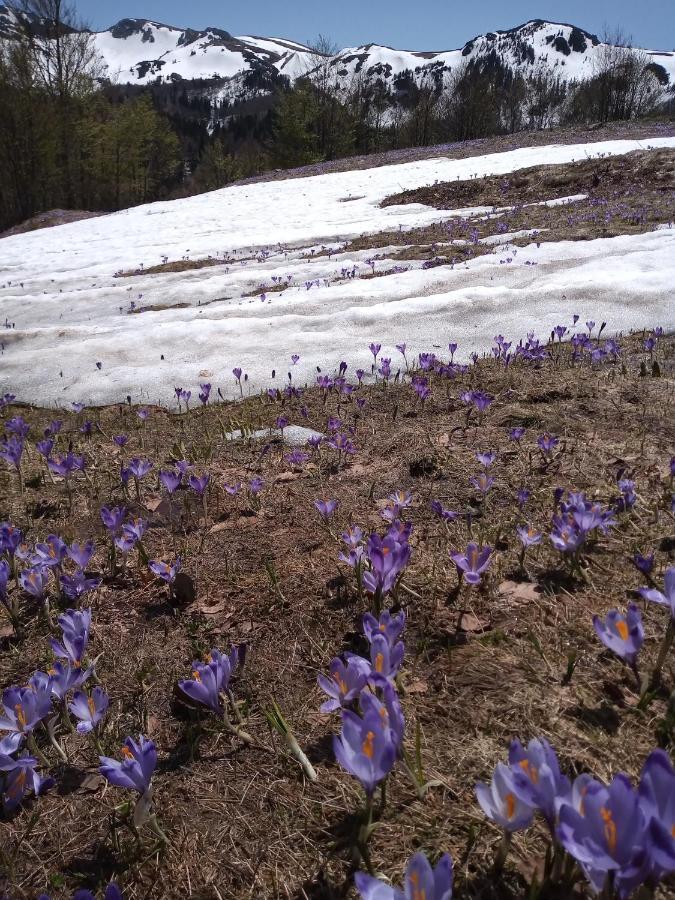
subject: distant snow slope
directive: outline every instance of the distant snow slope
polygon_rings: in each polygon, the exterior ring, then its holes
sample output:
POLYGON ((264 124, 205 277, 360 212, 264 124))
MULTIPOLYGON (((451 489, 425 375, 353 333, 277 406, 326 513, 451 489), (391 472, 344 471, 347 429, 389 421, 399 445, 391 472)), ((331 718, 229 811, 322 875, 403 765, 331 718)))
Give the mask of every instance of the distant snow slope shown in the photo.
MULTIPOLYGON (((147 84, 158 79, 164 82, 201 79, 227 79, 249 72, 275 72, 284 74, 292 80, 309 71, 316 65, 316 55, 306 46, 291 40, 247 35, 236 37, 214 26, 201 31, 167 25, 150 20, 128 18, 94 35, 94 40, 108 77, 121 83, 147 84)), ((398 50, 374 43, 343 50, 328 60, 335 80, 345 88, 356 75, 379 81, 394 94, 402 88, 402 73, 411 72, 417 82, 432 77, 445 80, 462 61, 485 59, 494 54, 513 70, 529 75, 540 69, 552 71, 566 81, 591 76, 603 46, 597 37, 575 26, 534 20, 510 30, 489 32, 468 42, 458 50, 425 52, 398 50)), ((646 51, 667 89, 675 86, 675 52, 646 51)), ((0 40, 13 38, 17 32, 16 15, 0 3, 0 40)))
MULTIPOLYGON (((358 235, 418 226, 446 218, 450 213, 417 205, 379 207, 380 200, 395 192, 443 180, 505 173, 537 164, 555 164, 600 154, 619 154, 649 147, 675 147, 675 138, 629 141, 530 148, 460 160, 442 158, 360 171, 237 186, 181 200, 152 204, 98 218, 0 240, 0 314, 16 327, 0 331, 0 393, 11 391, 23 400, 61 405, 74 400, 100 404, 131 397, 136 401, 170 401, 175 385, 194 388, 200 379, 214 382, 227 397, 238 394, 230 371, 238 364, 249 374, 248 390, 269 386, 273 367, 284 378, 292 352, 302 355, 295 378, 314 381, 317 365, 326 370, 343 359, 369 369, 368 342, 381 341, 386 355, 396 356, 395 343, 407 341, 411 355, 459 341, 464 358, 471 350, 487 350, 496 332, 516 339, 533 327, 542 336, 575 313, 609 323, 609 331, 657 324, 675 328, 675 230, 664 229, 642 235, 578 243, 543 243, 508 253, 514 262, 501 266, 499 251, 456 268, 420 269, 367 280, 338 280, 345 269, 368 273, 370 251, 347 254, 341 242, 358 235), (188 258, 195 260, 223 254, 241 261, 190 271, 115 278, 113 273, 188 258), (264 286, 288 281, 290 286, 265 298, 244 296, 264 286), (323 245, 336 249, 330 256, 311 254, 323 245)), ((394 264, 383 260, 376 266, 381 271, 394 264)))

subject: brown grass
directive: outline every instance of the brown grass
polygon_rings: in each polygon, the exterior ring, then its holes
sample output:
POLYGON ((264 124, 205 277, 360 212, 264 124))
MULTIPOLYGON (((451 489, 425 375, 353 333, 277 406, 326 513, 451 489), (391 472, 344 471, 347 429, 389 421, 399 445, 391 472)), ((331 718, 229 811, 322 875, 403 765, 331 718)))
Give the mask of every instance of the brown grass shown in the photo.
MULTIPOLYGON (((547 736, 569 775, 588 770, 605 779, 620 769, 636 776, 648 751, 659 742, 673 749, 673 721, 665 719, 675 680, 672 658, 665 667, 664 688, 645 711, 639 709, 632 675, 598 645, 590 616, 624 604, 644 581, 629 560, 635 549, 657 551, 657 582, 675 557, 667 462, 675 450, 674 339, 663 339, 657 355, 661 377, 652 377, 640 335, 624 342, 623 362, 596 367, 571 362, 567 345, 552 347, 552 360, 536 369, 519 362, 506 370, 488 358, 454 381, 432 377, 433 398, 421 409, 408 385, 364 386, 365 412, 309 389, 301 399, 283 403, 283 414, 304 425, 299 406, 307 406, 309 426, 324 431, 328 414, 354 426, 358 454, 339 468, 329 450, 299 473, 288 470, 281 444, 222 440, 235 423, 253 428, 274 423, 282 405, 254 398, 177 415, 155 407, 144 431, 132 409, 123 405, 65 416, 62 448, 70 441, 89 458, 88 479, 78 481, 71 513, 61 484, 52 485, 31 451, 24 496, 4 466, 0 474, 0 516, 24 527, 31 542, 55 531, 68 539, 96 536, 99 551, 91 568, 105 569, 104 538, 98 512, 102 503, 121 502, 152 521, 144 542, 151 558, 171 558, 179 551, 198 594, 193 604, 172 610, 166 590, 133 561, 125 577, 107 578, 93 597, 92 656, 101 656, 96 670, 112 701, 103 746, 115 756, 123 736, 143 731, 158 744, 160 761, 154 781, 158 816, 172 843, 160 854, 145 831, 140 848, 112 815, 126 792, 105 786, 96 773, 96 753, 82 736, 66 735, 70 766, 61 767, 45 743, 58 786, 2 825, 5 853, 18 846, 8 893, 22 900, 49 888, 52 896, 69 897, 75 887, 119 879, 127 898, 291 898, 301 900, 353 897, 349 836, 361 795, 353 780, 334 764, 329 741, 338 721, 320 714, 316 677, 342 649, 362 649, 358 622, 363 611, 349 570, 337 563, 338 544, 320 525, 312 503, 319 496, 339 499, 334 530, 351 522, 383 532, 376 501, 400 487, 413 491, 414 556, 395 600, 408 614, 403 700, 409 749, 419 724, 426 777, 440 782, 421 802, 401 768, 390 781, 388 804, 370 843, 374 866, 399 883, 405 862, 414 849, 454 854, 458 897, 491 900, 526 897, 526 880, 544 852, 540 826, 517 836, 503 878, 492 880, 489 868, 499 836, 476 805, 472 789, 505 755, 511 737, 547 736), (518 573, 515 525, 525 521, 547 530, 556 486, 579 490, 607 504, 617 496, 616 479, 620 472, 636 479, 639 502, 614 531, 590 545, 583 578, 570 578, 547 540, 528 556, 525 580, 518 573), (205 737, 199 757, 190 762, 187 735, 195 721, 175 699, 174 684, 209 647, 247 642, 248 662, 235 687, 251 732, 269 751, 250 749, 223 733, 205 737), (140 507, 119 488, 120 455, 109 437, 122 431, 132 436, 124 456, 149 456, 157 469, 183 454, 212 476, 207 521, 186 491, 180 491, 171 516, 146 508, 160 492, 149 477, 140 507), (498 549, 485 584, 478 590, 460 589, 447 550, 465 546, 469 534, 463 521, 446 527, 428 510, 431 498, 473 517, 473 530, 498 549), (275 698, 319 772, 319 782, 310 785, 265 725, 263 712, 275 698), (481 510, 467 477, 479 470, 473 451, 492 448, 499 454, 487 507, 481 510), (259 510, 227 496, 222 485, 260 473, 267 483, 259 510), (481 425, 467 417, 460 393, 478 386, 495 397, 481 425), (547 429, 561 438, 561 450, 545 465, 534 442, 547 429), (524 515, 514 507, 514 493, 525 484, 533 495, 524 515), (529 428, 521 450, 509 440, 507 431, 518 423, 529 428), (98 426, 89 442, 78 431, 85 415, 98 426), (570 684, 563 683, 570 652, 579 660, 570 684), (279 581, 275 589, 268 575, 270 563, 279 581)), ((29 602, 24 603, 25 637, 4 636, 0 684, 23 683, 34 669, 49 666, 48 629, 29 602)), ((645 611, 644 671, 654 662, 667 615, 652 606, 645 611)), ((54 413, 39 409, 15 408, 39 435, 54 413)), ((673 883, 658 896, 675 897, 673 883)))

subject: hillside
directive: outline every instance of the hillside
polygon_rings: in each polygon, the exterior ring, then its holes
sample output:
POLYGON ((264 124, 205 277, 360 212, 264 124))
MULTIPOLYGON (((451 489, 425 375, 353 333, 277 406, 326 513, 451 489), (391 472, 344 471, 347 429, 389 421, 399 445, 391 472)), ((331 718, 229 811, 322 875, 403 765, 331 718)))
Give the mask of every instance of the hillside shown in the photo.
POLYGON ((9 327, 3 334, 2 383, 22 400, 63 406, 74 400, 102 404, 126 398, 170 401, 175 384, 196 384, 200 378, 217 379, 224 396, 237 396, 240 387, 226 374, 236 366, 248 373, 247 392, 267 388, 272 370, 281 371, 290 352, 301 355, 294 377, 312 381, 317 367, 334 367, 348 354, 355 366, 367 367, 369 338, 393 347, 407 332, 412 355, 434 349, 440 332, 453 331, 467 352, 488 350, 493 332, 519 336, 535 311, 544 333, 554 327, 563 303, 621 330, 641 326, 646 315, 659 315, 664 326, 675 325, 667 299, 675 282, 675 232, 666 225, 675 220, 669 174, 644 209, 651 184, 639 177, 615 197, 612 186, 594 200, 592 178, 540 191, 540 205, 523 211, 517 193, 500 203, 459 199, 435 210, 427 198, 413 203, 387 200, 393 195, 431 185, 595 159, 600 173, 609 157, 675 147, 675 136, 529 147, 484 155, 456 154, 370 169, 238 185, 187 199, 146 205, 109 215, 0 240, 0 302, 9 327), (589 229, 588 240, 566 243, 566 221, 633 222, 609 238, 589 229))

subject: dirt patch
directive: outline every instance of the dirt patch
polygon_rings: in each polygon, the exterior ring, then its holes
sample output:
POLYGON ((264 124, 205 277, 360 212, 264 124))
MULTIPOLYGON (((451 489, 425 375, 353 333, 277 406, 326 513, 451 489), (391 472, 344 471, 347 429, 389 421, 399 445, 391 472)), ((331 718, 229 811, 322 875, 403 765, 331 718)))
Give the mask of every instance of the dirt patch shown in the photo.
POLYGON ((590 199, 604 199, 610 196, 623 197, 638 193, 641 200, 643 190, 649 193, 671 195, 675 190, 675 150, 670 150, 638 151, 624 155, 555 165, 530 167, 504 176, 487 176, 477 179, 447 182, 402 192, 388 197, 382 202, 382 206, 419 203, 439 209, 458 209, 477 206, 501 207, 538 202, 587 193, 590 199))
POLYGON ((0 239, 11 236, 42 229, 98 217, 107 214, 103 212, 94 212, 78 210, 66 210, 56 209, 41 213, 23 222, 0 234, 0 239))

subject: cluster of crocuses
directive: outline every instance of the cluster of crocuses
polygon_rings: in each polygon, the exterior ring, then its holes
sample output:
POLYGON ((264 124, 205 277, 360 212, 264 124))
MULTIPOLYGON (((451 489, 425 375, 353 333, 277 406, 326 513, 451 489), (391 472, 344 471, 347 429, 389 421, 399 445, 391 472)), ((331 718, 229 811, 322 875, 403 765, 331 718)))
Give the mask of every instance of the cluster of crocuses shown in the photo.
POLYGON ((49 742, 63 761, 68 760, 58 736, 59 724, 72 729, 69 712, 77 719, 77 731, 82 734, 92 733, 98 747, 98 730, 109 704, 108 696, 98 684, 89 690, 86 684, 94 674, 94 665, 85 663, 91 623, 91 609, 75 610, 69 609, 59 617, 60 638, 50 638, 50 644, 55 660, 48 672, 35 671, 25 686, 13 686, 4 690, 2 697, 4 715, 0 715, 0 730, 10 733, 0 741, 0 771, 4 773, 3 802, 5 812, 11 812, 31 789, 38 794, 53 784, 53 779, 40 776, 37 771, 38 763, 47 763, 36 742, 35 733, 40 726, 47 735, 49 742), (23 752, 24 742, 32 755, 23 752))
POLYGON ((610 528, 616 525, 615 511, 610 508, 604 508, 601 503, 589 501, 583 493, 569 492, 565 499, 565 491, 556 491, 557 511, 553 518, 550 539, 554 547, 562 553, 567 554, 574 560, 578 559, 579 552, 589 537, 599 531, 606 535, 610 528))
POLYGON ((402 523, 400 514, 413 502, 410 492, 397 492, 386 499, 381 511, 381 516, 391 524, 384 536, 372 532, 366 540, 362 529, 357 526, 349 526, 341 536, 346 549, 340 552, 339 559, 355 571, 359 591, 364 590, 373 597, 374 610, 379 614, 384 600, 396 587, 409 562, 412 551, 409 541, 412 531, 412 523, 402 523))
POLYGON ((570 893, 577 876, 570 862, 575 861, 595 892, 627 899, 642 883, 652 890, 669 873, 675 871, 675 772, 668 756, 663 750, 654 750, 645 761, 637 790, 627 775, 617 773, 608 785, 587 774, 582 774, 572 781, 562 773, 556 753, 544 738, 532 739, 525 748, 517 739, 510 746, 508 764, 498 762, 490 784, 477 784, 476 795, 482 810, 505 834, 498 860, 502 864, 512 833, 528 828, 537 813, 541 815, 549 830, 554 845, 552 854, 547 855, 546 880, 565 884, 570 893))
POLYGON ((53 577, 58 596, 64 596, 75 603, 100 585, 101 578, 88 574, 87 570, 96 550, 94 541, 66 543, 56 534, 48 535, 45 540, 32 546, 23 541, 23 534, 20 529, 8 522, 0 523, 0 600, 16 630, 20 624, 20 590, 43 604, 45 612, 49 617, 49 601, 50 585, 53 577), (16 590, 10 591, 10 580, 13 576, 16 590))
MULTIPOLYGON (((397 690, 397 678, 403 661, 405 646, 400 638, 407 620, 403 611, 393 614, 386 609, 378 618, 367 612, 362 618, 362 632, 368 644, 368 657, 346 652, 331 661, 327 675, 318 675, 318 684, 328 699, 320 706, 323 713, 339 711, 341 715, 341 731, 333 739, 333 750, 338 764, 359 782, 365 794, 365 805, 356 845, 362 858, 370 867, 367 843, 373 829, 374 796, 379 786, 381 790, 381 805, 384 806, 386 781, 400 760, 417 783, 417 777, 408 765, 403 743, 405 722, 397 690)), ((433 870, 424 854, 416 853, 407 866, 404 893, 370 874, 359 872, 355 875, 355 884, 363 900, 401 900, 423 897, 429 900, 451 900, 453 874, 451 858, 446 853, 433 870)))
POLYGON ((320 675, 317 681, 329 698, 321 707, 322 712, 341 711, 342 730, 333 743, 336 758, 342 767, 360 782, 365 792, 370 816, 374 792, 379 784, 389 775, 403 751, 404 720, 396 688, 396 678, 403 660, 405 645, 399 638, 405 625, 405 614, 401 612, 393 616, 387 609, 377 618, 368 613, 363 617, 362 629, 369 646, 369 658, 348 652, 332 660, 328 676, 320 675))

